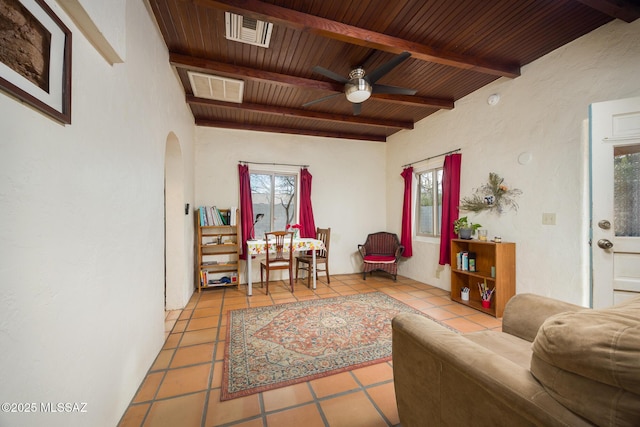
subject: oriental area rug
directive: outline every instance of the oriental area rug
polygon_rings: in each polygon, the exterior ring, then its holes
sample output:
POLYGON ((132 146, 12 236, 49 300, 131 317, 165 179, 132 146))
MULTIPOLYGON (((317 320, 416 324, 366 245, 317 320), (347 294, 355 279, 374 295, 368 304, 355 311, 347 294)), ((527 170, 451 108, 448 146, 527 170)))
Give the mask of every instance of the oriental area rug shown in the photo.
POLYGON ((229 311, 222 384, 221 400, 227 400, 311 380, 317 378, 385 361, 391 360, 391 319, 398 314, 409 312, 429 317, 419 311, 381 292, 370 293, 229 311))

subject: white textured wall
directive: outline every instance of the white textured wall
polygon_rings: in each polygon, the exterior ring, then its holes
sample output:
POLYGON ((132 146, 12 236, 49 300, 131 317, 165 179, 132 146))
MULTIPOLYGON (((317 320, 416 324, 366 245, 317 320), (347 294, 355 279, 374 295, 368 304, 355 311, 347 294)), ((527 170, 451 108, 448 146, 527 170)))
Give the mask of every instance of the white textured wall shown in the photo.
POLYGON ((120 63, 126 61, 126 0, 57 0, 84 35, 105 58, 110 63, 120 63))
MULTIPOLYGON (((221 207, 238 206, 239 197, 237 165, 239 160, 274 163, 307 164, 312 175, 312 202, 316 227, 331 227, 330 274, 342 274, 360 271, 361 260, 357 254, 357 244, 363 243, 368 233, 384 230, 386 222, 385 169, 385 144, 337 139, 219 129, 199 127, 196 134, 196 165, 195 169, 196 207, 202 205, 214 205, 221 207)), ((254 260, 253 277, 259 279, 259 264, 254 260)), ((260 168, 256 164, 249 168, 260 168)))
MULTIPOLYGON (((587 136, 584 129, 589 103, 640 95, 640 19, 631 24, 615 21, 524 67, 521 76, 515 79, 502 79, 458 101, 453 111, 441 111, 419 122, 413 131, 404 131, 392 137, 387 145, 387 169, 388 227, 399 232, 401 219, 402 183, 400 176, 402 165, 457 148, 462 148, 461 197, 472 195, 474 189, 486 182, 489 172, 496 172, 505 178, 505 183, 523 191, 517 212, 508 212, 500 216, 485 213, 468 215, 489 230, 489 236, 501 235, 503 240, 517 242, 517 293, 532 292, 583 305, 589 304, 588 189, 586 177, 588 169, 587 136), (542 213, 556 213, 556 226, 542 225, 542 213), (533 160, 524 166, 518 163, 518 155, 529 151, 533 160), (501 94, 501 102, 494 107, 486 103, 489 94, 501 94)), ((433 243, 414 242, 414 256, 400 267, 402 274, 449 290, 449 269, 438 269, 438 245, 433 243)))
MULTIPOLYGON (((0 402, 87 402, 85 414, 14 414, 0 412, 0 426, 115 426, 164 342, 164 195, 164 159, 167 136, 173 131, 180 143, 187 172, 193 168, 193 120, 185 105, 184 95, 168 63, 167 51, 143 3, 127 1, 127 63, 110 66, 82 36, 55 2, 47 1, 73 31, 73 86, 72 125, 63 126, 0 92, 0 292, 0 402)), ((185 197, 193 199, 193 178, 185 176, 185 197)))

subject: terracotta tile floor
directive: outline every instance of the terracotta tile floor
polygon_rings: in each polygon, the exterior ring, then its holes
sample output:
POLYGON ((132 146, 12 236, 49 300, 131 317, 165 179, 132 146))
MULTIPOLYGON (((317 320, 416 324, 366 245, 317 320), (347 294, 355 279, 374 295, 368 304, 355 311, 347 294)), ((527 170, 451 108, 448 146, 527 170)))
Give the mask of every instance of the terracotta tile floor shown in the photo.
POLYGON ((308 289, 304 280, 297 281, 293 296, 285 287, 283 281, 270 284, 270 295, 266 296, 258 284, 252 297, 246 297, 246 286, 206 290, 201 293, 195 293, 184 310, 170 311, 166 314, 167 339, 120 422, 119 427, 178 427, 240 426, 244 427, 321 426, 339 426, 358 427, 393 426, 399 423, 394 394, 392 364, 387 362, 241 398, 220 402, 222 367, 226 334, 226 314, 229 310, 303 300, 377 291, 384 292, 462 332, 501 328, 501 320, 453 302, 448 298, 448 292, 410 279, 398 277, 397 283, 382 273, 363 279, 360 274, 332 276, 330 287, 322 275, 315 291, 308 289))

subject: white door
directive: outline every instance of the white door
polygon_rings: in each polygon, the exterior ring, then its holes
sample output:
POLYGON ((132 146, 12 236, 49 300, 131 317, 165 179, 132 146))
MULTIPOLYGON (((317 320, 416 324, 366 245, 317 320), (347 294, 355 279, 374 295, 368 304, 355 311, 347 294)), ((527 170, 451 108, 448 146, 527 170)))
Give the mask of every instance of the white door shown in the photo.
POLYGON ((591 200, 592 304, 594 308, 606 307, 640 294, 640 97, 591 104, 590 124, 591 166, 591 200))

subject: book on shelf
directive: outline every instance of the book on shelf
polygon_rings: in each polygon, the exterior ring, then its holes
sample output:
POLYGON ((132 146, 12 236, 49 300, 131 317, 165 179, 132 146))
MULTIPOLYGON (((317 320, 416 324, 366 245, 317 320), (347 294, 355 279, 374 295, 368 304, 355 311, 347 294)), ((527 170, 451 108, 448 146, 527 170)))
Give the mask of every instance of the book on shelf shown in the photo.
POLYGON ((207 221, 205 208, 201 206, 198 210, 200 218, 200 224, 203 226, 207 225, 207 221))
POLYGON ((210 206, 206 209, 207 219, 207 224, 210 225, 216 225, 213 218, 213 214, 210 206))
POLYGON ((211 225, 219 226, 222 225, 220 219, 217 209, 214 205, 209 207, 209 212, 212 220, 211 225))
POLYGON ((233 272, 226 273, 222 275, 220 273, 216 273, 204 271, 202 275, 201 283, 202 287, 221 286, 219 285, 238 284, 238 277, 237 273, 233 272))
POLYGON ((475 272, 476 270, 475 261, 476 263, 476 255, 474 252, 463 251, 456 253, 456 266, 458 270, 465 271, 475 272))
POLYGON ((214 209, 215 213, 217 216, 219 224, 217 225, 228 225, 228 224, 225 220, 225 216, 222 214, 218 208, 214 206, 214 209))
POLYGON ((199 212, 201 226, 223 226, 227 225, 236 226, 236 217, 235 215, 236 207, 232 207, 228 210, 224 210, 222 211, 215 206, 200 206, 198 210, 199 212))

